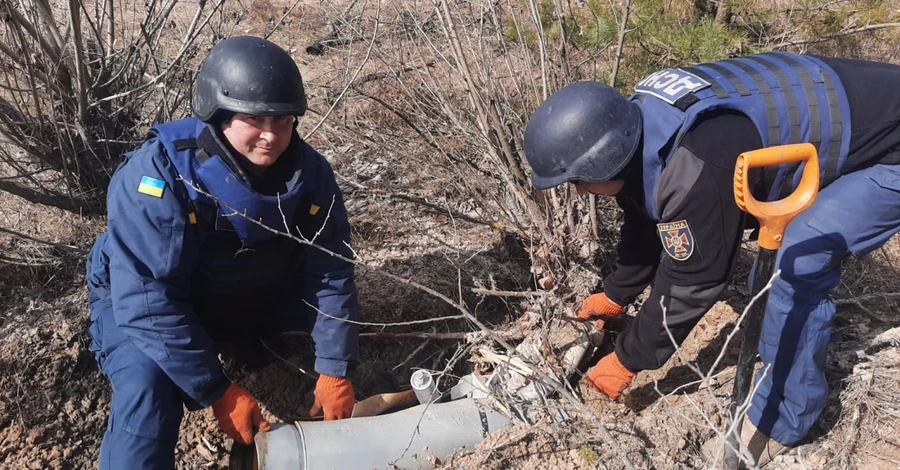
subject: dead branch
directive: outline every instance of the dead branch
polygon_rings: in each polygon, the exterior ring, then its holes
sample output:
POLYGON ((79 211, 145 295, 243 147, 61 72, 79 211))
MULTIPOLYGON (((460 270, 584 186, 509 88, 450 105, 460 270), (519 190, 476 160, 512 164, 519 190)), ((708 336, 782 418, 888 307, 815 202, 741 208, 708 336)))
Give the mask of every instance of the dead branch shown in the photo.
POLYGON ((345 182, 361 190, 371 193, 405 201, 424 206, 440 214, 445 214, 449 216, 476 224, 489 226, 494 229, 504 231, 526 240, 530 239, 526 232, 520 228, 516 228, 512 229, 505 224, 497 221, 487 220, 481 219, 463 214, 448 208, 445 208, 429 202, 422 198, 404 193, 389 192, 378 188, 370 188, 365 186, 360 183, 341 177, 341 181, 345 182))
MULTIPOLYGON (((391 332, 365 332, 360 334, 361 337, 367 337, 375 339, 424 339, 447 340, 467 340, 471 338, 473 334, 472 332, 443 332, 445 333, 433 332, 429 333, 423 332, 389 333, 391 332)), ((524 336, 522 332, 516 330, 506 331, 495 331, 498 335, 509 341, 520 341, 524 336)))
POLYGON ((305 52, 311 55, 324 55, 326 48, 331 48, 353 44, 353 43, 367 39, 364 37, 349 37, 345 38, 327 37, 315 41, 305 48, 305 52))
POLYGON ((5 233, 18 238, 62 249, 82 255, 87 255, 88 251, 76 246, 62 244, 36 238, 16 231, 0 227, 0 233, 5 233))
POLYGON ((59 264, 60 260, 51 258, 28 258, 26 259, 7 256, 5 253, 0 253, 0 263, 6 263, 4 264, 30 267, 34 268, 35 267, 51 266, 59 264))
POLYGON ((267 39, 280 28, 283 24, 288 15, 292 13, 301 0, 295 0, 290 7, 285 10, 281 18, 273 24, 269 32, 264 35, 263 38, 267 39))
POLYGON ((408 333, 367 332, 359 333, 359 337, 365 337, 377 339, 396 339, 400 338, 405 339, 418 339, 451 340, 464 340, 471 333, 463 332, 435 333, 416 333, 412 332, 408 333))
POLYGON ((388 78, 395 78, 399 80, 404 73, 418 70, 424 67, 434 67, 434 61, 428 61, 423 64, 414 66, 412 65, 407 65, 395 71, 375 72, 367 74, 355 81, 353 85, 355 87, 361 86, 372 81, 388 78))
POLYGON ((358 93, 374 101, 390 111, 403 121, 415 132, 431 147, 440 152, 452 162, 462 164, 478 172, 479 173, 492 179, 501 179, 501 177, 481 168, 472 162, 443 151, 439 145, 435 143, 434 139, 428 135, 412 122, 411 118, 404 113, 377 96, 369 93, 355 86, 354 85, 353 90, 358 93))
MULTIPOLYGON (((70 25, 72 29, 72 40, 74 48, 75 58, 71 62, 74 66, 76 79, 78 85, 75 89, 78 121, 75 123, 84 121, 86 117, 87 95, 88 88, 90 81, 85 65, 82 31, 81 27, 80 0, 69 0, 69 15, 70 25)), ((82 135, 83 139, 87 141, 87 135, 82 135)))
MULTIPOLYGON (((451 319, 466 319, 488 335, 491 339, 510 351, 514 349, 508 342, 496 335, 494 331, 485 325, 461 303, 457 302, 443 294, 429 287, 417 282, 360 262, 355 259, 347 257, 316 244, 302 237, 274 229, 257 220, 247 218, 244 214, 220 199, 189 181, 181 180, 201 194, 208 197, 229 210, 233 211, 232 216, 243 217, 271 233, 287 237, 301 244, 323 252, 330 256, 351 264, 357 267, 382 276, 408 286, 413 287, 445 302, 459 311, 462 315, 406 322, 401 324, 395 323, 378 323, 354 322, 344 319, 337 320, 346 321, 365 326, 387 326, 420 324, 451 319)), ((309 307, 316 308, 308 303, 309 307)), ((328 315, 320 311, 321 314, 328 315)))
POLYGON ((859 302, 863 302, 873 300, 881 300, 900 297, 900 292, 891 292, 889 293, 877 293, 858 296, 853 298, 835 299, 834 302, 837 305, 846 305, 850 304, 855 305, 859 305, 859 302))
POLYGON ((489 144, 489 153, 500 167, 508 188, 532 220, 533 225, 541 234, 541 238, 548 241, 553 239, 547 229, 547 225, 533 199, 528 196, 526 188, 530 187, 524 176, 511 147, 511 139, 506 128, 501 122, 497 114, 495 98, 483 96, 480 91, 485 90, 485 86, 475 80, 470 70, 467 59, 468 55, 464 53, 451 12, 446 0, 442 0, 438 17, 451 48, 457 70, 461 72, 468 88, 466 95, 470 105, 475 112, 477 123, 483 137, 489 144))
POLYGON ((368 62, 370 58, 378 35, 380 21, 381 3, 382 2, 378 1, 374 21, 374 27, 365 57, 358 66, 356 70, 351 76, 347 84, 331 105, 328 111, 326 111, 317 124, 304 136, 304 140, 308 140, 322 125, 331 113, 341 101, 343 97, 353 84, 362 69, 368 62))
POLYGON ((894 28, 900 27, 900 23, 882 23, 880 24, 872 24, 855 28, 845 29, 836 33, 803 40, 789 41, 785 41, 772 46, 773 49, 780 49, 792 46, 814 44, 829 41, 835 39, 844 37, 855 34, 883 29, 894 28))
POLYGON ((477 294, 486 296, 509 297, 524 297, 528 298, 533 297, 542 297, 550 294, 550 292, 538 291, 508 291, 494 290, 479 288, 470 288, 471 291, 477 294))

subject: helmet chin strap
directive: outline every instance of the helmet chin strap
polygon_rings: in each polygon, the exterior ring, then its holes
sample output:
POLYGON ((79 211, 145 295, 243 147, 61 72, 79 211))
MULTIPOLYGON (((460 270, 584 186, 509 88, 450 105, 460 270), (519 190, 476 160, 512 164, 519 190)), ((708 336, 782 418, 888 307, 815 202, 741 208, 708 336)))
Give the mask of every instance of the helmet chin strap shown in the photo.
POLYGON ((222 109, 218 109, 210 119, 208 123, 217 128, 232 119, 235 114, 234 112, 222 109))

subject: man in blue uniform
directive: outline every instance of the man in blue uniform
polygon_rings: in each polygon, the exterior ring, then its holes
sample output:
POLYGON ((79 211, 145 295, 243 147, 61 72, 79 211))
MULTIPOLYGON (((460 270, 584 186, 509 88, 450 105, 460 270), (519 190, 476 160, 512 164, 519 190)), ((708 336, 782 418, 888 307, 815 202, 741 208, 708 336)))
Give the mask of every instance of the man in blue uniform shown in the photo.
POLYGON ((330 164, 296 134, 297 119, 308 109, 300 71, 287 52, 269 41, 252 37, 235 37, 220 41, 203 62, 197 78, 193 103, 194 117, 155 125, 141 148, 125 155, 108 189, 108 230, 98 238, 89 256, 87 272, 90 295, 92 348, 113 389, 110 416, 100 453, 100 469, 173 469, 176 442, 184 406, 193 411, 211 406, 222 429, 235 440, 249 445, 255 432, 269 429, 252 394, 225 376, 212 341, 240 341, 292 330, 310 330, 315 343, 318 378, 312 412, 333 420, 349 417, 355 400, 350 379, 358 358, 358 327, 344 320, 355 320, 359 311, 352 263, 278 233, 284 231, 348 259, 352 258, 348 217, 330 164))
MULTIPOLYGON (((675 350, 683 340, 724 291, 740 247, 743 230, 757 222, 737 208, 732 191, 736 157, 743 152, 781 144, 810 142, 817 147, 821 171, 820 191, 814 204, 789 224, 775 265, 782 273, 771 289, 759 349, 767 373, 761 375, 741 434, 758 466, 806 435, 826 403, 825 359, 835 307, 828 293, 839 282, 841 261, 850 254, 874 251, 900 229, 900 90, 900 66, 879 63, 776 52, 660 71, 640 81, 629 99, 601 83, 580 82, 564 87, 546 100, 532 116, 525 131, 525 153, 533 169, 532 182, 541 190, 572 182, 577 192, 614 196, 624 212, 616 269, 603 282, 603 292, 587 297, 578 316, 585 320, 618 316, 649 284, 652 288, 629 330, 619 337, 614 352, 600 360, 586 375, 590 384, 613 399, 620 395, 639 371, 661 368, 675 350)), ((791 193, 802 174, 795 163, 751 172, 754 197, 772 201, 791 193)))

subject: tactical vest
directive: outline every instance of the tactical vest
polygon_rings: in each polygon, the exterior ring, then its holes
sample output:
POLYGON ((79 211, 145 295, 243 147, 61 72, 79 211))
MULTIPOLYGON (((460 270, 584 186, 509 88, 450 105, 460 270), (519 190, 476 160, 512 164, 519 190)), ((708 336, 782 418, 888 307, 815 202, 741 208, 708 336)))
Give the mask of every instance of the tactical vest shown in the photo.
MULTIPOLYGON (((285 308, 287 293, 298 293, 302 276, 299 271, 303 258, 303 247, 297 241, 277 234, 283 232, 297 233, 296 227, 303 224, 303 207, 308 210, 315 182, 302 178, 306 174, 315 174, 312 168, 303 167, 317 163, 316 158, 306 158, 313 150, 304 142, 300 147, 301 155, 281 155, 294 160, 293 174, 285 194, 272 196, 257 193, 224 162, 225 155, 211 155, 198 145, 198 138, 208 125, 195 118, 188 118, 154 126, 151 131, 167 151, 168 157, 183 180, 186 193, 190 200, 189 215, 190 223, 197 229, 200 249, 197 268, 192 279, 192 301, 199 316, 217 319, 206 326, 215 337, 228 337, 237 331, 215 332, 216 326, 246 324, 238 319, 254 312, 285 308)), ((219 149, 228 148, 220 144, 219 149)))
MULTIPOLYGON (((840 175, 849 152, 850 136, 850 112, 847 97, 839 78, 831 68, 815 57, 781 52, 770 52, 757 55, 673 69, 665 69, 645 77, 635 87, 635 92, 629 99, 640 107, 643 120, 643 170, 646 211, 656 221, 661 217, 656 204, 656 191, 660 175, 682 138, 701 114, 709 110, 725 108, 744 113, 757 128, 764 147, 808 141, 817 147, 821 172, 820 187, 825 187, 840 175)), ((774 200, 794 189, 799 182, 802 165, 786 164, 778 167, 767 189, 766 200, 774 200)))

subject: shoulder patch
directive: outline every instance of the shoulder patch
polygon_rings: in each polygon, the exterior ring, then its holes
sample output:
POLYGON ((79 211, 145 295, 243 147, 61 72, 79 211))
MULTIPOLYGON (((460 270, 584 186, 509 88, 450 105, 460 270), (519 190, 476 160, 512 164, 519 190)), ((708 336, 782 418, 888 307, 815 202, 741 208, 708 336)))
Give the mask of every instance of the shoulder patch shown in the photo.
POLYGON ((669 256, 677 261, 685 261, 693 254, 694 248, 694 240, 688 224, 685 219, 673 222, 657 224, 662 244, 664 249, 669 256))
POLYGON ((711 86, 709 82, 691 73, 681 69, 665 69, 654 73, 644 78, 635 85, 634 89, 636 93, 648 94, 667 102, 673 104, 679 99, 688 94, 705 88, 711 86))
POLYGON ((137 190, 140 193, 149 195, 158 198, 162 198, 165 187, 165 181, 144 175, 143 175, 137 190))

